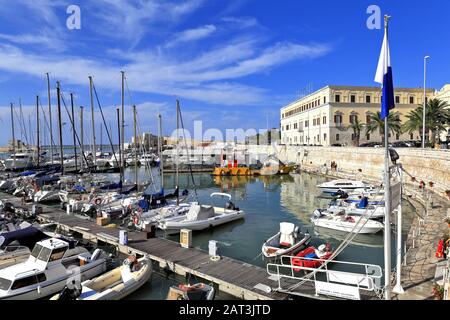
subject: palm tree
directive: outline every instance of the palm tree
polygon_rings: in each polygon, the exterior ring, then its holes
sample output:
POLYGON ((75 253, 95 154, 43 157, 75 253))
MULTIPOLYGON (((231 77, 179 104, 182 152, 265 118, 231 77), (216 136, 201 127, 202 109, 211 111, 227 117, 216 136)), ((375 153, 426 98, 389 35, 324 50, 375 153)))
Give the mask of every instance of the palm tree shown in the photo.
MULTIPOLYGON (((450 105, 443 101, 438 99, 430 99, 427 103, 426 110, 426 114, 425 131, 426 135, 430 130, 432 134, 432 142, 436 143, 440 132, 446 130, 446 126, 450 121, 450 105)), ((418 131, 422 139, 423 123, 423 106, 420 106, 414 110, 412 110, 405 116, 409 119, 405 123, 403 129, 404 132, 412 133, 418 131)))
MULTIPOLYGON (((377 111, 376 113, 369 112, 369 117, 370 121, 366 126, 366 135, 378 130, 382 138, 382 143, 384 146, 385 130, 385 123, 384 119, 381 119, 381 112, 377 111)), ((389 113, 387 120, 390 133, 397 134, 401 134, 401 121, 398 112, 393 113, 389 113)))
POLYGON ((361 132, 363 130, 364 126, 364 124, 357 119, 355 119, 355 121, 348 126, 348 128, 353 130, 354 137, 356 146, 359 147, 361 132))

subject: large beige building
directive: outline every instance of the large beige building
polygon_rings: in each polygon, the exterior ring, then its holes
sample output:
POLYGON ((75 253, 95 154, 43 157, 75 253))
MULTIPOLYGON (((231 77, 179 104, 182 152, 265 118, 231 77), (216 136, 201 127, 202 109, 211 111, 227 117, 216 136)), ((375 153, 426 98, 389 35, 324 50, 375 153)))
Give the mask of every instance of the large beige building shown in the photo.
MULTIPOLYGON (((355 144, 355 138, 352 130, 348 126, 357 119, 365 124, 369 122, 369 114, 381 110, 381 87, 345 86, 330 85, 289 104, 281 109, 281 143, 291 145, 320 145, 327 146, 337 144, 350 146, 355 144)), ((396 112, 398 112, 403 123, 407 120, 406 115, 412 110, 423 104, 423 88, 395 88, 395 94, 396 112)), ((377 131, 367 136, 363 130, 360 139, 360 143, 376 141, 381 142, 381 136, 377 131)), ((390 141, 405 140, 420 140, 419 134, 412 134, 404 133, 400 135, 390 136, 390 141)), ((434 98, 435 89, 426 89, 427 99, 434 98)))

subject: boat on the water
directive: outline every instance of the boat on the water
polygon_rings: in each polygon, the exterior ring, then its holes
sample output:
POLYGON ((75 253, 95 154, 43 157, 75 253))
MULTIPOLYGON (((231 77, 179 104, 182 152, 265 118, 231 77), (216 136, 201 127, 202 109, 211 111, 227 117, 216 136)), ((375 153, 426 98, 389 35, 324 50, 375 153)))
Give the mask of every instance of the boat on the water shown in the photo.
POLYGON ((198 284, 189 285, 181 284, 178 286, 174 286, 170 287, 166 300, 214 300, 215 295, 215 291, 214 286, 203 283, 196 283, 198 284))
POLYGON ((158 222, 158 227, 163 230, 169 232, 178 232, 182 229, 187 229, 195 231, 203 230, 209 228, 240 219, 244 218, 245 214, 244 211, 236 207, 231 201, 231 195, 224 193, 212 193, 210 197, 219 196, 229 198, 227 204, 223 207, 215 207, 208 205, 191 205, 186 215, 181 215, 165 219, 158 222))
POLYGON ((335 193, 339 190, 348 191, 352 191, 356 189, 366 188, 367 187, 365 183, 361 181, 347 180, 343 179, 340 179, 336 180, 328 181, 318 185, 316 186, 319 188, 325 193, 335 193))
POLYGON ((135 256, 131 256, 124 260, 122 265, 108 272, 90 280, 87 280, 80 284, 82 289, 65 287, 62 292, 52 297, 50 300, 119 300, 124 298, 139 289, 151 279, 152 271, 151 261, 146 256, 136 260, 135 256), (77 290, 73 293, 71 290, 77 290))
POLYGON ((263 255, 267 258, 274 258, 279 257, 283 255, 291 255, 295 253, 305 247, 311 241, 311 236, 307 233, 305 234, 301 233, 299 227, 292 223, 286 222, 280 222, 280 231, 265 242, 262 247, 262 251, 263 255))
POLYGON ((353 216, 345 214, 341 212, 334 214, 330 212, 325 209, 316 209, 313 214, 311 221, 315 227, 316 226, 336 230, 346 232, 351 232, 361 234, 374 234, 380 231, 384 228, 384 224, 380 222, 372 220, 366 217, 362 216, 353 216))
POLYGON ((79 278, 82 281, 96 276, 106 271, 106 258, 102 257, 103 252, 98 248, 91 254, 85 248, 69 249, 69 243, 60 239, 53 238, 37 242, 26 262, 19 263, 0 270, 0 299, 27 300, 32 300, 44 298, 52 295, 62 290, 70 279, 75 279, 79 278))

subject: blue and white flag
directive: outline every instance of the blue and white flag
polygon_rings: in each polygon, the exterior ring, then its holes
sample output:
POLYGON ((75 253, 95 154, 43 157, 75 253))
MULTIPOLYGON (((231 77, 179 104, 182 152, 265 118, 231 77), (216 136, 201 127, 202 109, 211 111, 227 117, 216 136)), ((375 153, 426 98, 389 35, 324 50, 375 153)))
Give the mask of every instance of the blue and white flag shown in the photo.
POLYGON ((377 69, 375 77, 375 82, 382 84, 382 96, 381 115, 381 119, 385 119, 389 114, 389 110, 395 108, 393 81, 389 47, 387 29, 385 29, 385 33, 380 55, 377 69))

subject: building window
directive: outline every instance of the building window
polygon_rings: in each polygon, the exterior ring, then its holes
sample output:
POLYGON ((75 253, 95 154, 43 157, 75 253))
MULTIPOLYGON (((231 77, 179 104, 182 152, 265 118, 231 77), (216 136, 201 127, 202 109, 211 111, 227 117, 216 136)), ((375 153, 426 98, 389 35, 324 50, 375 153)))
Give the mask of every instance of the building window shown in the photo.
POLYGON ((335 96, 335 102, 340 102, 340 96, 341 95, 337 94, 335 96))
POLYGON ((316 126, 316 119, 313 119, 313 126, 316 126))
POLYGON ((428 101, 428 97, 425 97, 425 102, 427 105, 428 101))
POLYGON ((309 125, 309 120, 306 120, 305 123, 305 127, 308 127, 309 125))
POLYGON ((351 103, 355 103, 356 101, 356 96, 355 95, 351 95, 350 97, 350 101, 351 103))
POLYGON ((414 137, 413 133, 410 133, 410 140, 413 140, 414 138, 414 137))
POLYGON ((294 123, 294 129, 297 129, 297 125, 298 127, 297 123, 294 123))
POLYGON ((353 124, 357 121, 357 115, 350 115, 349 117, 349 121, 352 125, 353 124))
POLYGON ((342 115, 334 115, 334 123, 340 125, 342 122, 342 115))
POLYGON ((370 134, 367 134, 366 137, 367 140, 370 140, 370 134))
POLYGON ((323 101, 325 102, 323 102, 325 105, 326 101, 326 97, 323 97, 323 101))
POLYGON ((397 132, 396 136, 396 140, 399 140, 400 138, 400 136, 397 132))
POLYGON ((389 132, 388 137, 391 138, 391 133, 390 134, 389 132))
POLYGON ((366 103, 371 103, 371 96, 370 95, 366 95, 366 103))
POLYGON ((340 135, 338 134, 336 134, 336 141, 339 141, 340 135))
POLYGON ((370 124, 371 122, 371 116, 368 114, 366 114, 366 124, 370 124))
POLYGON ((414 104, 414 97, 412 96, 409 97, 409 102, 410 104, 414 104))
POLYGON ((324 116, 323 119, 323 124, 326 124, 326 116, 324 116))
POLYGON ((395 103, 398 104, 400 103, 400 96, 395 96, 395 103))
POLYGON ((324 133, 324 140, 325 142, 327 138, 327 134, 325 133, 324 133))
POLYGON ((290 130, 289 129, 289 125, 286 125, 286 131, 290 130))

